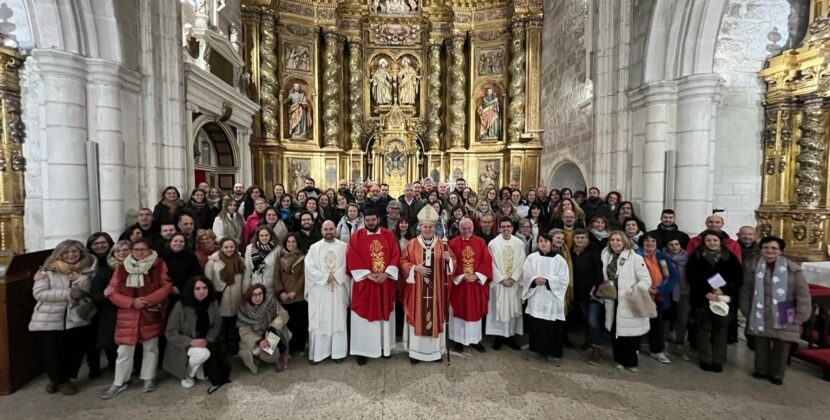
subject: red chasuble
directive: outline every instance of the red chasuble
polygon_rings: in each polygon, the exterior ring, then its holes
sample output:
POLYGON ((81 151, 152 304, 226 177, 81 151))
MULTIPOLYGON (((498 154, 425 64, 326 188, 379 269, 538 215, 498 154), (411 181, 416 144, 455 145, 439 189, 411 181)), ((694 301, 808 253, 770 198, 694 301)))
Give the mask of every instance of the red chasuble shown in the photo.
POLYGON ((458 263, 455 267, 453 277, 464 274, 482 273, 488 280, 482 285, 479 281, 469 282, 463 280, 458 284, 453 284, 450 295, 450 301, 454 316, 468 322, 474 322, 479 321, 487 314, 489 298, 489 283, 492 278, 492 258, 486 243, 482 238, 474 236, 464 241, 460 235, 450 240, 449 245, 453 253, 458 258, 458 263))
POLYGON ((431 251, 425 250, 417 239, 410 240, 404 249, 401 258, 401 274, 400 281, 404 283, 404 297, 403 302, 406 315, 406 322, 413 326, 415 335, 436 338, 442 331, 448 315, 445 291, 450 287, 451 279, 446 273, 447 267, 445 260, 449 259, 455 267, 456 259, 441 239, 436 239, 435 245, 431 251), (423 264, 432 270, 431 275, 425 276, 413 271, 415 283, 406 282, 415 265, 423 264), (429 264, 425 262, 427 258, 426 252, 432 253, 429 264))
MULTIPOLYGON (((380 228, 377 234, 368 235, 365 228, 357 231, 351 236, 346 254, 347 266, 347 272, 351 273, 354 270, 367 270, 372 273, 381 273, 391 266, 397 267, 400 259, 400 252, 397 240, 391 232, 384 228, 380 228)), ((395 279, 390 276, 386 281, 380 284, 374 282, 367 278, 353 283, 351 310, 368 321, 388 321, 394 308, 396 285, 395 279)))

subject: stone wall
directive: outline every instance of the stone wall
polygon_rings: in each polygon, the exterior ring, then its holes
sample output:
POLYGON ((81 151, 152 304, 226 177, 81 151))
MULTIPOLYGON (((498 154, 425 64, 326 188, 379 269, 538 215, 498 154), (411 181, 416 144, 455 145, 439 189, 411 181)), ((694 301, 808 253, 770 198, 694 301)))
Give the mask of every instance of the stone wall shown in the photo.
POLYGON ((766 35, 776 27, 781 34, 780 47, 787 42, 787 20, 790 9, 788 0, 730 0, 719 32, 715 56, 714 72, 723 79, 717 113, 714 180, 714 207, 725 209, 726 229, 731 235, 742 225, 755 225, 754 211, 760 203, 762 180, 761 174, 763 110, 761 102, 765 88, 756 75, 764 66, 769 42, 766 35))
POLYGON ((579 166, 588 182, 592 166, 592 106, 581 108, 577 105, 588 98, 585 87, 586 77, 586 63, 585 32, 587 20, 587 0, 562 0, 560 1, 545 1, 545 12, 542 43, 542 90, 541 113, 544 141, 541 181, 551 187, 558 187, 552 178, 555 168, 565 162, 570 161, 579 166))

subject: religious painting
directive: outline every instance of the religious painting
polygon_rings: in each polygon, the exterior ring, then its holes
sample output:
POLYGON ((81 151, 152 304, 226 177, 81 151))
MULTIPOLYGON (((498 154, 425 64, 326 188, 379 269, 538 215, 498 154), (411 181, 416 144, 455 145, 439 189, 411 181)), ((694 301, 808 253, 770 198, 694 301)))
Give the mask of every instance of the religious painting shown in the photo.
POLYGON ((487 49, 479 51, 476 58, 476 69, 479 76, 499 75, 503 74, 504 56, 504 52, 503 48, 497 48, 495 49, 487 49))
POLYGON ((451 180, 453 182, 460 178, 464 178, 464 170, 463 172, 464 161, 460 159, 456 159, 452 161, 453 171, 452 169, 451 180))
POLYGON ((305 179, 310 175, 311 159, 288 158, 288 177, 290 184, 291 191, 296 192, 304 188, 305 188, 305 179))
POLYGON ((325 179, 325 183, 326 187, 330 187, 334 186, 337 182, 337 170, 336 166, 337 162, 336 159, 327 159, 326 162, 325 179))
POLYGON ((378 106, 390 106, 393 102, 393 90, 395 81, 391 72, 390 65, 391 58, 384 56, 378 58, 370 73, 370 88, 372 103, 378 106))
POLYGON ((356 161, 352 161, 351 168, 351 175, 350 180, 354 185, 361 183, 362 179, 362 174, 361 170, 362 162, 358 160, 354 160, 356 161))
POLYGON ((369 0, 370 10, 374 13, 379 14, 402 15, 406 15, 417 14, 421 8, 421 0, 369 0))
POLYGON ((482 159, 478 161, 478 187, 479 191, 483 192, 490 188, 495 188, 499 185, 501 162, 499 159, 482 159))
POLYGON ((496 84, 482 86, 479 90, 476 111, 477 120, 476 127, 476 132, 479 140, 486 140, 497 141, 502 138, 502 111, 499 100, 501 89, 496 84))
POLYGON ((309 46, 290 43, 285 43, 283 49, 283 62, 286 70, 293 70, 307 72, 312 72, 312 60, 309 46))
POLYGON ((522 157, 513 157, 511 165, 511 170, 510 172, 511 176, 510 180, 519 183, 521 182, 522 166, 522 157))
POLYGON ((311 130, 313 123, 311 100, 308 94, 308 90, 307 86, 304 82, 296 81, 289 85, 285 93, 283 103, 286 114, 284 127, 286 137, 296 139, 310 139, 312 135, 311 130))

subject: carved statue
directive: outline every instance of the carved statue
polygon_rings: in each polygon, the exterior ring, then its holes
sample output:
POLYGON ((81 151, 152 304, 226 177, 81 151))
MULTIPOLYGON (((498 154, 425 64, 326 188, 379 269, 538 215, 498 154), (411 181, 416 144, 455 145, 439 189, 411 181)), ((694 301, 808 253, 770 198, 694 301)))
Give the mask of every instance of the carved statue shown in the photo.
POLYGON ((387 154, 387 160, 385 165, 386 169, 386 175, 391 177, 392 176, 400 176, 405 175, 406 171, 406 167, 405 156, 399 149, 397 145, 395 145, 393 150, 387 154))
POLYGON ((485 168, 481 172, 479 176, 479 191, 486 191, 486 189, 495 187, 497 184, 500 175, 497 169, 497 162, 489 162, 485 164, 485 168))
POLYGON ((383 1, 379 0, 372 0, 371 6, 372 11, 384 14, 410 14, 417 13, 419 6, 419 0, 387 0, 383 1))
POLYGON ((393 89, 392 82, 392 78, 388 71, 388 61, 382 57, 379 61, 379 66, 371 78, 371 88, 375 103, 378 105, 390 105, 392 102, 392 93, 393 89))
POLYGON ((408 57, 404 57, 401 62, 401 67, 398 76, 400 81, 399 84, 399 100, 401 105, 414 105, 416 102, 416 98, 419 88, 419 83, 421 78, 410 64, 410 60, 408 57))
POLYGON ((501 134, 500 110, 498 100, 492 88, 488 88, 484 97, 482 98, 477 110, 479 117, 479 138, 500 138, 501 134))
POLYGON ((308 131, 312 126, 313 122, 311 114, 311 110, 305 93, 301 89, 299 83, 294 83, 292 90, 284 101, 288 106, 288 135, 297 138, 308 138, 308 131))
POLYGON ((229 40, 232 46, 237 53, 237 54, 241 54, 242 51, 241 42, 239 38, 239 29, 236 24, 231 24, 229 28, 229 40))

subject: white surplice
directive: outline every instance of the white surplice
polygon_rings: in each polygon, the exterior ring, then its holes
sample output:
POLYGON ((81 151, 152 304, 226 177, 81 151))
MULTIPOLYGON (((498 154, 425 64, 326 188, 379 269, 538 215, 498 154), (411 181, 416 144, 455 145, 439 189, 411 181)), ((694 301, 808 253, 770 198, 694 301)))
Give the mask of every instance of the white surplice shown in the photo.
POLYGON ((351 287, 351 279, 346 271, 346 254, 347 244, 336 239, 332 242, 319 241, 311 246, 305 258, 305 298, 308 303, 309 321, 309 359, 315 363, 331 356, 334 360, 346 357, 348 349, 347 318, 351 287), (327 282, 330 273, 334 275, 335 282, 331 284, 327 282))
MULTIPOLYGON (((482 331, 481 320, 475 321, 469 321, 453 316, 451 304, 449 309, 450 317, 450 329, 449 327, 450 340, 463 345, 467 345, 479 343, 482 338, 482 331)), ((483 274, 479 272, 474 272, 477 278, 479 283, 483 285, 487 281, 487 277, 483 274)), ((466 274, 463 273, 453 278, 453 283, 456 285, 460 284, 466 274)))
POLYGON ((551 256, 543 256, 534 251, 525 261, 523 265, 522 298, 527 301, 526 313, 535 318, 550 321, 565 320, 565 297, 569 282, 569 274, 567 262, 559 255, 551 256), (546 285, 534 285, 534 281, 537 277, 541 277, 548 281, 546 285))
MULTIPOLYGON (((372 358, 384 356, 391 356, 391 351, 395 344, 395 313, 394 306, 387 321, 369 321, 351 310, 350 354, 372 358)), ((357 269, 350 272, 355 282, 364 281, 371 272, 366 269, 357 269)), ((390 265, 384 270, 388 275, 387 281, 397 281, 399 272, 398 266, 390 265)), ((381 233, 379 228, 375 233, 367 231, 367 236, 381 233)))
POLYGON ((500 235, 490 241, 488 245, 493 261, 493 280, 490 286, 489 308, 486 319, 486 334, 507 337, 523 334, 522 309, 522 274, 523 266, 526 256, 524 243, 518 238, 513 236, 506 240, 500 235), (502 282, 507 278, 514 279, 514 284, 510 287, 506 287, 502 282))

